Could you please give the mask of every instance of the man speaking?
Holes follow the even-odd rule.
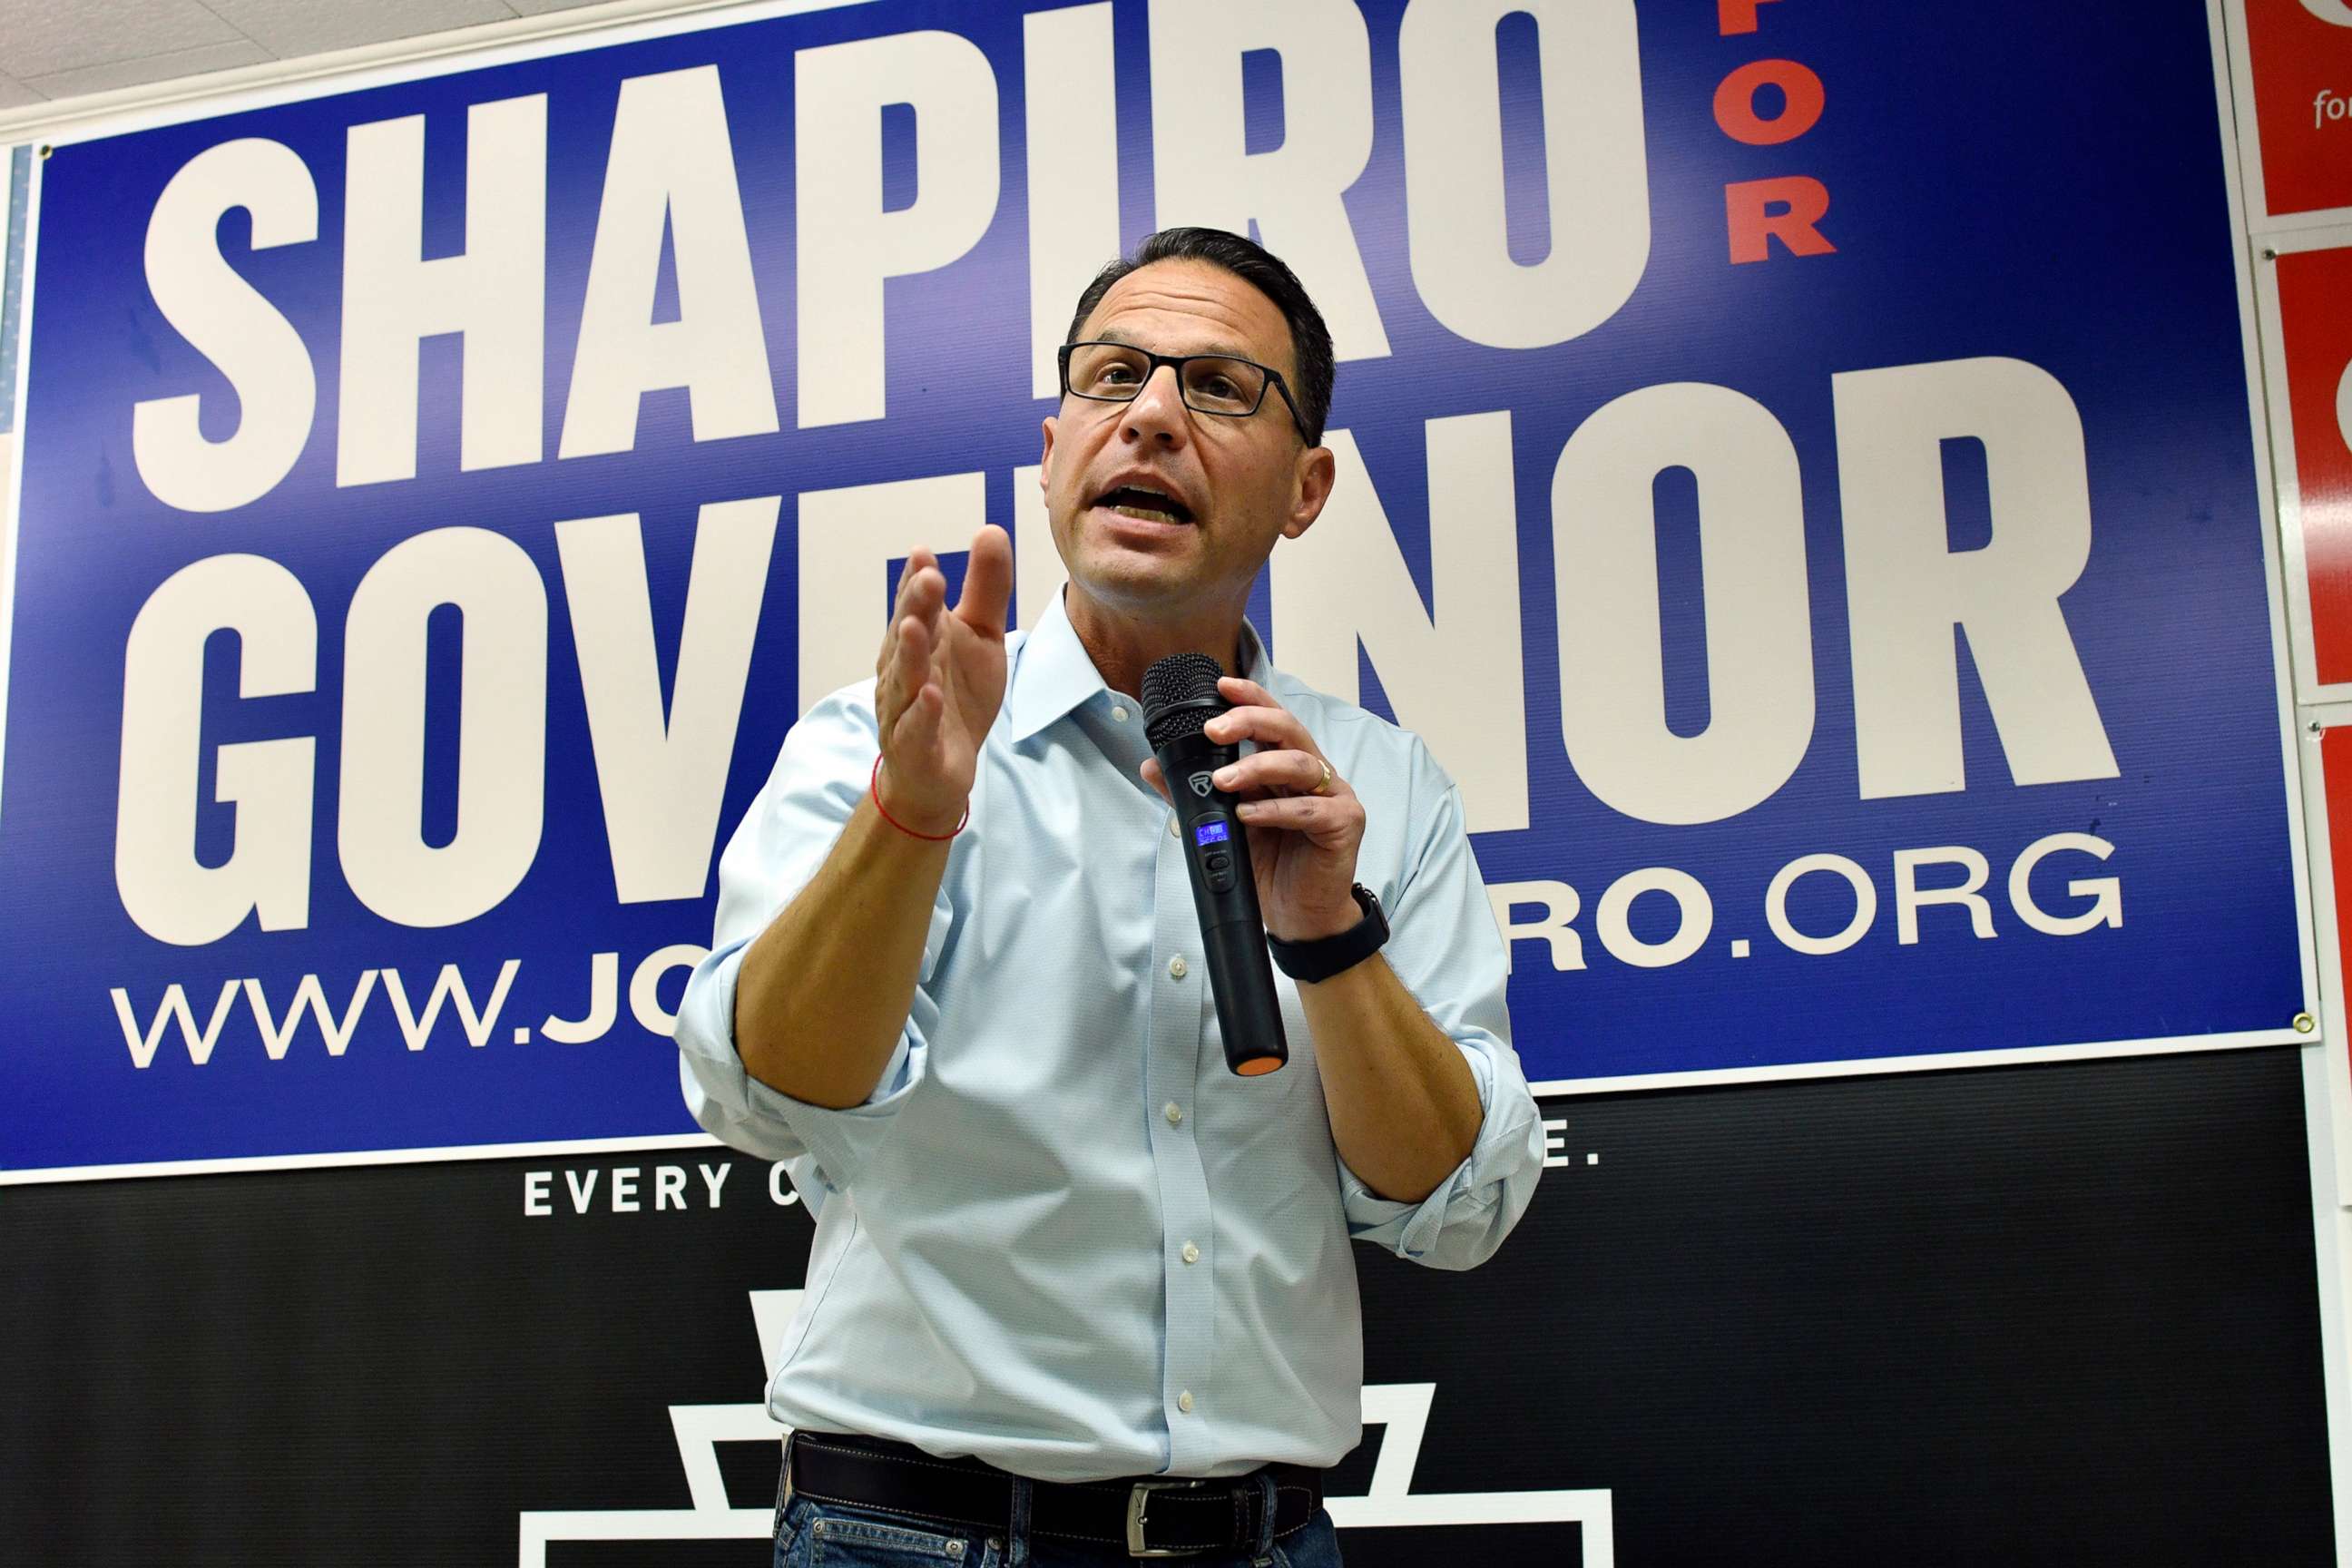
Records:
[[[1272,548],[1312,526],[1334,483],[1335,459],[1319,443],[1334,376],[1328,330],[1288,268],[1241,237],[1174,228],[1104,269],[1084,293],[1062,353],[1062,402],[1044,425],[1043,485],[1068,586],[1009,637],[1010,542],[992,525],[976,536],[957,604],[929,552],[908,559],[871,681],[834,694],[801,719],[723,856],[713,952],[693,973],[677,1022],[687,1099],[699,1123],[732,1146],[787,1163],[816,1225],[803,1298],[768,1394],[771,1413],[790,1426],[776,1561],[1091,1563],[1180,1552],[1202,1564],[1339,1562],[1320,1476],[1360,1440],[1361,1321],[1350,1237],[1439,1268],[1471,1268],[1494,1252],[1525,1209],[1541,1168],[1543,1131],[1507,1034],[1505,955],[1466,837],[1459,793],[1414,736],[1275,670],[1243,610]],[[1188,772],[1181,836],[1152,746],[1225,747],[1232,760]],[[1249,984],[1271,998],[1253,1041],[1227,1041],[1221,1016]],[[1207,916],[1253,890],[1266,942],[1237,943]]]

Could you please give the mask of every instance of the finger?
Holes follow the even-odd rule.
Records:
[[[898,654],[898,672],[901,699],[909,701],[929,678],[936,648],[936,639],[933,627],[911,615],[901,621]]]
[[[1251,827],[1301,831],[1318,842],[1339,842],[1344,840],[1353,822],[1362,815],[1354,801],[1307,795],[1271,797],[1242,802],[1236,808],[1237,815]]]
[[[1141,763],[1140,772],[1145,781],[1166,800],[1172,804],[1172,798],[1170,795],[1163,775],[1156,760],[1148,758]]]
[[[1208,721],[1203,730],[1212,741],[1221,744],[1230,744],[1251,739],[1263,747],[1287,748],[1320,754],[1310,735],[1296,717],[1279,707],[1251,706],[1233,708]]]
[[[929,679],[932,641],[929,627],[910,615],[896,622],[890,656],[891,661],[877,696],[877,717],[886,729],[893,725],[907,705],[912,702]]]
[[[927,549],[917,547],[906,559],[894,601],[892,617],[894,621],[908,613],[926,574],[938,572],[936,556]]]
[[[1217,771],[1213,779],[1218,787],[1233,794],[1278,790],[1299,794],[1338,795],[1345,786],[1334,773],[1328,790],[1318,789],[1325,780],[1327,763],[1311,752],[1286,748],[1259,751]]]
[[[1004,634],[1013,576],[1011,540],[1003,528],[992,524],[982,527],[972,541],[963,584],[953,614],[970,628],[999,638]]]
[[[1279,709],[1282,705],[1270,691],[1245,677],[1222,676],[1219,681],[1220,694],[1237,706],[1261,706]]]
[[[906,613],[919,618],[927,627],[935,628],[945,608],[946,579],[940,568],[933,563],[916,574],[912,579]]]
[[[925,547],[917,546],[911,549],[902,563],[899,585],[902,598],[907,587],[920,572],[936,565],[936,555]]]
[[[929,624],[935,624],[945,600],[946,581],[934,552],[920,546],[912,549],[906,560],[892,610],[894,622],[912,614]]]
[[[876,672],[878,682],[887,682],[894,662],[899,624],[908,613],[915,595],[917,580],[926,566],[925,552],[919,550],[905,561],[896,586],[887,623],[885,639],[877,658]]]
[[[944,698],[939,687],[927,683],[918,689],[895,724],[888,752],[905,760],[908,769],[919,768],[937,749],[945,706]]]

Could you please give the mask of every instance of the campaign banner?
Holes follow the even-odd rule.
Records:
[[[2297,235],[2269,252],[2263,301],[2272,330],[2266,342],[2273,409],[2272,427],[2283,533],[2291,567],[2294,628],[2307,698],[2342,697],[2352,689],[2352,227]]]
[[[2251,87],[2250,100],[2240,110],[2252,123],[2249,177],[2256,194],[2252,210],[2265,218],[2281,218],[2352,206],[2352,0],[2231,0],[2239,14],[2246,64],[2242,84]]]
[[[958,551],[984,520],[1013,530],[1018,623],[1061,581],[1036,487],[1055,348],[1086,279],[1154,226],[1197,221],[1255,233],[1298,268],[1336,336],[1335,497],[1311,531],[1277,548],[1251,607],[1279,666],[1419,732],[1455,779],[1511,954],[1514,1040],[1534,1081],[1554,1091],[2288,1040],[2313,992],[2222,100],[2216,7],[2168,0],[2113,22],[2027,1],[1855,13],[1812,3],[1099,3],[1027,11],[891,0],[844,8],[760,7],[238,100],[60,143],[39,163],[0,810],[0,1166],[25,1175],[690,1135],[667,1033],[685,974],[709,940],[714,860],[800,710],[871,670],[897,567],[915,545]]]

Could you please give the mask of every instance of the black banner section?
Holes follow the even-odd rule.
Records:
[[[1555,1163],[1521,1227],[1486,1268],[1448,1276],[1362,1250],[1369,1408],[1388,1415],[1335,1479],[1336,1513],[1354,1568],[1436,1560],[1686,1565],[2171,1563],[2333,1563],[2312,1216],[2297,1053],[2283,1048],[1556,1101]],[[779,1337],[808,1252],[810,1222],[764,1162],[695,1151],[21,1187],[0,1197],[0,1534],[11,1560],[44,1563],[742,1564],[762,1563],[776,1455],[759,1409],[762,1330]],[[1495,1494],[1550,1493],[1532,1514]]]

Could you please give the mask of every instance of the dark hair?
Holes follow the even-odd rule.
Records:
[[[1296,374],[1286,378],[1311,447],[1320,444],[1332,395],[1336,366],[1331,338],[1324,319],[1290,268],[1249,238],[1224,230],[1195,226],[1165,228],[1146,237],[1134,253],[1106,264],[1082,293],[1065,341],[1073,342],[1110,288],[1131,272],[1157,262],[1184,260],[1202,262],[1225,270],[1257,289],[1277,308],[1289,328]]]

